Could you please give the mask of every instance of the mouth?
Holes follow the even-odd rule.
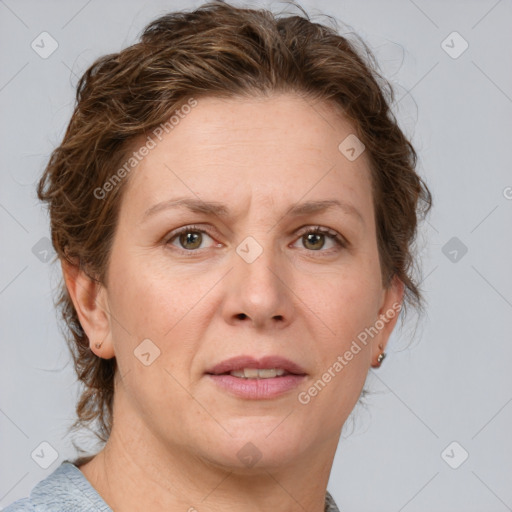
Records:
[[[233,370],[229,372],[224,373],[221,375],[230,375],[238,378],[251,379],[264,379],[280,377],[284,375],[290,375],[290,373],[285,370],[281,368],[245,368],[240,370]]]
[[[295,388],[304,380],[307,375],[304,369],[297,364],[285,358],[278,356],[269,356],[258,359],[251,356],[239,356],[224,361],[204,372],[221,390],[239,398],[252,399],[268,399],[278,397]]]
[[[259,359],[249,356],[238,356],[226,360],[218,364],[206,371],[207,374],[214,375],[231,375],[238,378],[253,379],[264,379],[280,377],[288,375],[294,375],[305,376],[306,372],[301,366],[285,358],[278,356],[269,356]]]

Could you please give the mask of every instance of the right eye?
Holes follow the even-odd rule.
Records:
[[[192,225],[180,228],[171,233],[170,236],[165,243],[167,245],[172,245],[182,251],[190,253],[191,252],[197,252],[204,240],[204,236],[205,236],[213,240],[204,229]],[[173,243],[175,240],[180,245],[178,246]]]

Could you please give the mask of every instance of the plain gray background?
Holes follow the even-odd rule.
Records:
[[[418,239],[423,271],[422,287],[429,305],[414,338],[410,338],[413,326],[393,334],[384,366],[370,373],[367,385],[373,392],[366,408],[358,406],[343,434],[328,485],[341,510],[353,512],[512,511],[512,389],[510,320],[512,316],[512,169],[512,0],[449,1],[403,0],[389,1],[322,1],[301,3],[318,23],[328,22],[318,14],[327,13],[349,25],[371,45],[386,77],[395,85],[397,94],[396,115],[421,156],[419,170],[433,191],[435,206]],[[77,77],[100,55],[117,51],[134,42],[146,23],[163,12],[200,6],[201,2],[155,1],[28,1],[0,0],[0,144],[1,305],[0,468],[0,508],[23,496],[74,452],[66,430],[73,420],[78,388],[67,348],[58,328],[51,297],[60,277],[60,266],[45,263],[49,231],[46,213],[36,199],[34,187],[53,148],[60,142],[72,111]],[[59,46],[48,58],[42,58],[30,45],[47,31]],[[41,468],[30,456],[48,442],[59,456],[47,469]],[[285,9],[284,4],[253,2],[241,4]]]

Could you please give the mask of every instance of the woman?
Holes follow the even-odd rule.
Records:
[[[360,395],[370,367],[378,368],[403,305],[421,306],[421,295],[411,273],[412,247],[419,215],[430,208],[431,194],[415,171],[416,153],[389,110],[393,91],[346,38],[301,16],[275,17],[268,11],[237,8],[217,1],[192,12],[171,13],[150,23],[137,44],[96,61],[79,81],[76,107],[61,145],[54,151],[38,187],[39,198],[49,204],[53,244],[62,265],[64,279],[59,304],[67,327],[77,375],[85,385],[77,409],[79,427],[97,421],[104,447],[99,453],[65,462],[32,490],[30,497],[13,503],[7,510],[69,510],[308,511],[339,510],[326,489],[341,430]]]

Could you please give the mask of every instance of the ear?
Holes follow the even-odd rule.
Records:
[[[378,368],[380,364],[377,359],[380,354],[384,352],[391,334],[394,329],[402,307],[405,287],[402,281],[395,275],[388,287],[384,289],[382,302],[378,318],[374,326],[378,332],[372,342],[372,367]]]
[[[66,286],[75,308],[81,325],[89,340],[91,350],[97,355],[102,358],[107,359],[114,357],[111,328],[110,315],[107,298],[106,288],[102,285],[92,279],[77,265],[71,263],[61,258],[61,266]],[[98,349],[97,344],[101,346]]]

